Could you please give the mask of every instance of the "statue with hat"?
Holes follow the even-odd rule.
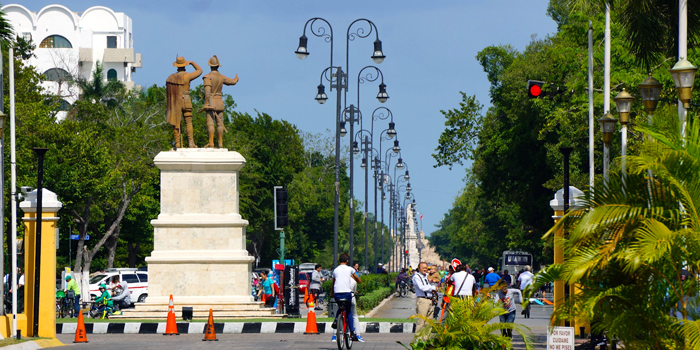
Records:
[[[175,147],[177,148],[181,147],[181,119],[184,115],[189,148],[196,148],[193,138],[192,113],[192,103],[190,97],[190,82],[199,77],[202,73],[202,69],[194,62],[185,60],[184,57],[177,57],[176,61],[172,64],[177,68],[177,72],[170,75],[166,81],[167,104],[166,121],[174,127]],[[196,71],[190,73],[186,72],[186,65],[192,65]]]
[[[223,133],[225,129],[223,122],[223,117],[224,105],[222,97],[222,91],[223,85],[235,85],[239,79],[237,75],[232,79],[225,76],[217,70],[220,66],[218,58],[215,54],[208,62],[211,72],[203,77],[203,81],[205,96],[205,104],[203,108],[206,111],[209,142],[205,147],[210,148],[214,148],[214,138],[215,124],[218,138],[218,147],[223,149]]]

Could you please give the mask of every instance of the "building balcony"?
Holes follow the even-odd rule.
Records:
[[[134,49],[121,49],[109,48],[104,50],[103,61],[105,63],[134,63],[135,61]]]
[[[92,62],[93,60],[93,52],[92,48],[81,48],[83,47],[79,48],[79,62]]]

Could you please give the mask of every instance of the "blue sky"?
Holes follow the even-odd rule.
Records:
[[[375,107],[387,107],[392,111],[402,149],[402,156],[409,166],[412,186],[420,213],[424,214],[423,229],[429,235],[449,209],[463,186],[464,168],[434,168],[433,154],[440,134],[444,129],[444,119],[440,111],[459,107],[460,91],[473,95],[484,105],[489,105],[489,82],[474,56],[489,45],[509,44],[522,51],[535,33],[540,39],[556,31],[556,25],[546,14],[547,0],[502,0],[480,1],[465,0],[417,1],[197,1],[172,0],[166,2],[154,1],[110,0],[104,1],[75,0],[61,3],[73,11],[81,12],[92,6],[101,5],[126,14],[133,19],[134,46],[143,56],[143,66],[134,73],[134,81],[141,86],[162,85],[174,69],[172,64],[177,54],[197,62],[207,72],[206,61],[215,53],[223,64],[219,71],[228,76],[240,75],[239,85],[224,88],[224,92],[233,95],[240,111],[254,114],[256,110],[293,123],[302,131],[330,135],[335,113],[334,94],[325,105],[319,105],[314,99],[321,72],[329,63],[330,46],[320,39],[309,35],[309,57],[301,62],[294,54],[306,20],[320,16],[330,22],[334,31],[334,63],[345,63],[345,38],[348,25],[357,18],[367,18],[377,25],[386,58],[378,67],[382,70],[390,99],[384,105],[376,102],[377,83],[362,84],[361,90],[361,107],[367,121]],[[347,101],[357,101],[356,82],[358,69],[371,64],[373,36],[350,42],[351,89]],[[364,178],[357,159],[356,164],[355,198],[364,199]],[[34,12],[57,1],[33,0],[20,3]],[[341,142],[350,143],[346,136]]]

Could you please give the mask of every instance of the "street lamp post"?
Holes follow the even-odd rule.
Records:
[[[669,71],[673,78],[675,86],[677,90],[678,98],[681,101],[683,110],[679,106],[679,115],[681,127],[681,135],[685,135],[685,129],[687,108],[689,108],[692,95],[692,91],[694,82],[695,74],[698,68],[688,61],[685,57],[681,56],[679,61]]]
[[[621,135],[621,149],[622,157],[621,162],[622,178],[623,182],[626,181],[626,166],[627,144],[627,126],[630,119],[629,117],[632,103],[635,98],[623,89],[614,99],[619,116],[619,120],[622,126]]]
[[[610,162],[609,147],[611,141],[612,141],[615,125],[617,121],[608,111],[602,118],[598,119],[600,125],[602,130],[604,146],[604,153],[603,170],[605,182],[607,183],[609,179],[609,160]]]
[[[341,102],[345,102],[343,98],[343,92],[347,93],[348,87],[347,80],[349,69],[349,42],[357,38],[368,38],[374,31],[375,35],[374,48],[371,58],[378,64],[382,62],[385,57],[382,50],[382,44],[378,37],[378,30],[374,23],[366,19],[357,19],[348,26],[346,40],[346,56],[345,73],[342,67],[333,65],[333,32],[332,27],[328,21],[319,17],[315,17],[308,20],[305,24],[303,33],[299,40],[299,46],[295,52],[298,58],[304,60],[310,53],[307,46],[309,39],[305,36],[307,27],[313,35],[323,39],[330,44],[330,64],[321,74],[321,82],[317,88],[316,101],[322,104],[326,102],[327,97],[323,83],[324,79],[330,83],[331,89],[335,88],[337,93],[335,122],[336,132],[335,159],[335,185],[334,212],[334,251],[333,264],[337,266],[338,254],[338,247],[340,184],[339,176],[340,162],[340,140]],[[368,30],[359,25],[355,32],[351,32],[354,25],[358,23],[365,23],[369,26]],[[324,22],[327,27],[328,31],[324,27]],[[315,27],[318,22],[319,26]]]

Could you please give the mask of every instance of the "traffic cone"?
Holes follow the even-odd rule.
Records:
[[[173,298],[171,294],[170,296],[167,319],[166,328],[164,335],[179,335],[177,328],[176,318],[175,316]]]
[[[310,301],[309,307],[309,311],[307,315],[307,319],[306,330],[303,334],[319,334],[317,327],[317,322],[314,309],[314,305],[313,296]]]
[[[75,335],[74,342],[75,343],[88,343],[84,321],[82,312],[79,312],[78,317],[78,323]]]
[[[209,317],[207,325],[205,327],[205,336],[203,340],[204,341],[219,341],[216,337],[215,329],[213,321],[213,311],[214,310],[210,309]]]
[[[304,291],[304,302],[307,306],[308,308],[309,301],[309,297],[308,288],[305,288]]]

